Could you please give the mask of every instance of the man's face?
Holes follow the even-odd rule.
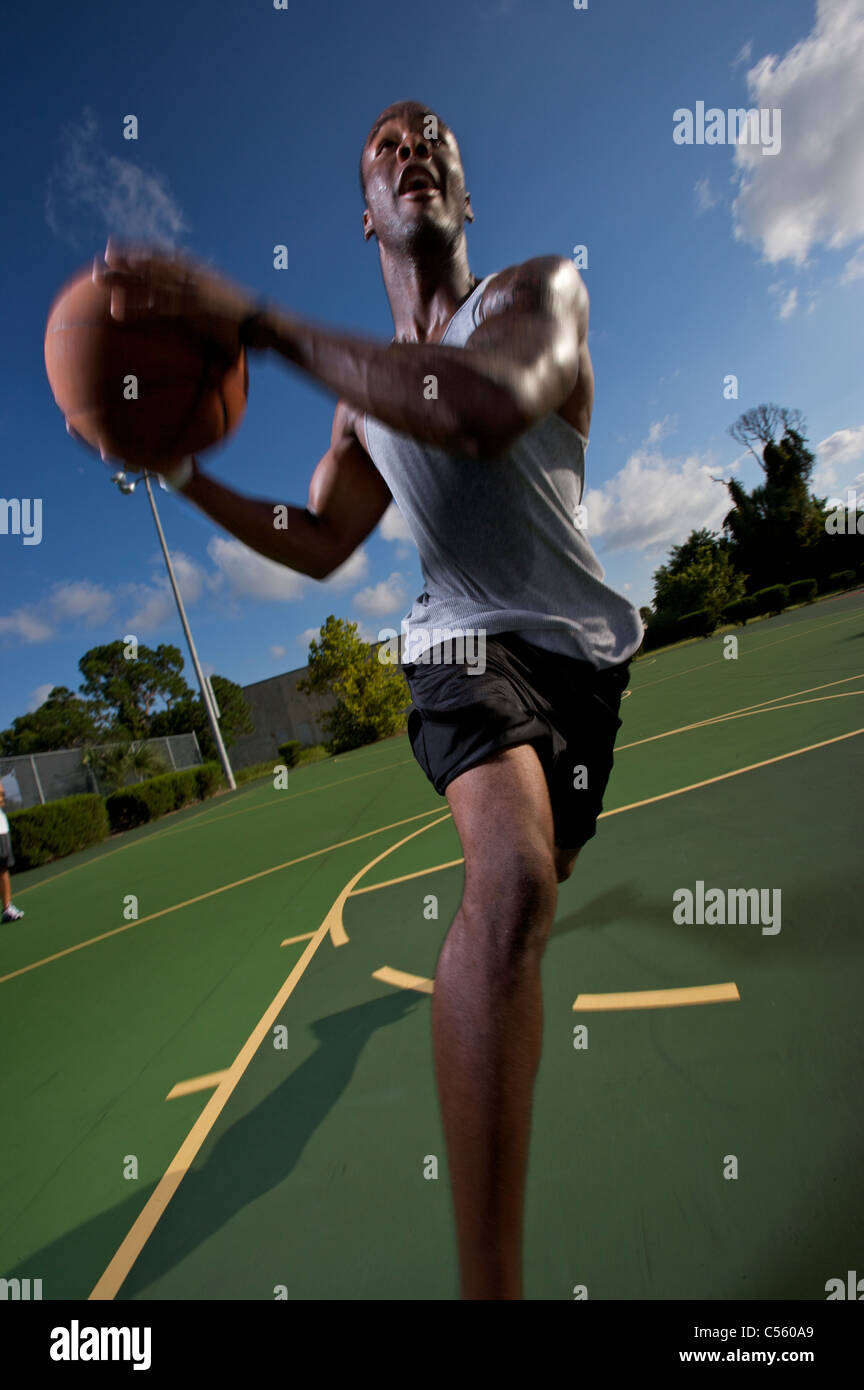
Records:
[[[374,233],[386,244],[401,246],[454,240],[462,235],[466,218],[473,221],[458,145],[451,131],[439,120],[435,131],[434,114],[414,107],[382,113],[387,117],[367,142],[362,156],[367,207],[364,213],[364,229],[367,239]]]

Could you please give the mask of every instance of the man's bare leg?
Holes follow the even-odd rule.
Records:
[[[555,912],[558,874],[551,807],[540,761],[530,744],[504,750],[454,780],[446,791],[465,854],[465,887],[462,902],[445,941],[436,970],[433,1004],[433,1031],[437,1082],[449,1159],[463,1299],[521,1299],[524,1196],[534,1083],[541,1053],[543,1022],[540,962]]]
[[[11,882],[9,870],[2,870],[0,873],[0,894],[2,894],[2,905],[3,911],[11,905]]]

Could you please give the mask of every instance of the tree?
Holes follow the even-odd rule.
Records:
[[[302,693],[336,696],[336,705],[322,715],[322,724],[330,736],[327,746],[329,753],[342,752],[393,734],[404,726],[404,711],[410,700],[410,691],[403,675],[396,664],[379,662],[377,652],[357,636],[357,623],[350,623],[330,615],[321,629],[319,642],[311,641],[308,676],[299,682],[296,688]]]
[[[204,761],[218,758],[218,751],[202,700],[187,687],[183,697],[172,704],[169,708],[154,715],[150,722],[150,737],[156,737],[195,732]],[[239,685],[215,673],[210,679],[220,712],[219,727],[226,750],[242,734],[255,732],[250,716],[250,708]]]
[[[792,430],[797,430],[804,422],[800,411],[769,403],[762,404],[743,413],[728,430],[732,438],[746,447],[761,461],[752,446],[754,442],[759,442],[764,446]]]
[[[789,426],[779,444],[770,439],[764,445],[762,460],[765,482],[748,494],[737,479],[731,479],[726,485],[734,505],[724,519],[723,525],[736,567],[750,576],[751,589],[757,589],[775,582],[790,582],[799,577],[809,577],[823,568],[821,554],[824,549],[824,518],[817,501],[809,492],[809,484],[815,460],[801,432]],[[748,412],[743,421],[756,412]]]
[[[103,703],[115,714],[114,728],[125,728],[133,738],[144,738],[150,733],[151,711],[154,703],[159,697],[169,703],[182,698],[189,690],[181,674],[184,662],[181,652],[175,645],[161,644],[155,651],[140,643],[135,657],[127,656],[128,646],[121,639],[112,643],[91,649],[79,660],[79,669],[85,678],[81,688],[82,692]]]
[[[683,572],[707,550],[714,554],[718,553],[723,544],[717,535],[708,529],[703,528],[691,532],[690,536],[680,545],[672,547],[669,559],[664,567],[670,575],[676,575]]]
[[[130,740],[128,736],[122,735],[110,743],[102,746],[85,745],[82,751],[82,765],[90,769],[102,794],[120,790],[131,782],[140,782],[148,778],[171,770],[164,758],[154,749],[139,741]]]
[[[12,727],[0,733],[0,755],[7,757],[80,746],[97,737],[105,716],[105,709],[98,702],[82,700],[66,687],[56,685],[38,710],[13,719]]]
[[[682,545],[674,547],[669,562],[654,573],[655,596],[654,609],[665,616],[678,616],[699,610],[708,610],[716,621],[730,604],[744,595],[746,577],[736,571],[729,549],[717,536],[706,530],[693,532]]]

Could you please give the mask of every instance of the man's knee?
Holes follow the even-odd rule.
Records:
[[[545,938],[554,918],[557,896],[557,871],[554,857],[544,845],[538,843],[502,848],[493,865],[466,857],[466,877],[462,908],[466,917],[493,925],[496,937],[504,944],[511,944],[516,947]]]

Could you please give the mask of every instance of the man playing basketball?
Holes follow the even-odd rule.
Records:
[[[637,610],[608,587],[578,520],[594,386],[588,346],[588,296],[578,271],[568,259],[545,255],[478,280],[469,270],[464,225],[474,218],[455,137],[420,103],[400,102],[381,114],[362,149],[363,235],[376,238],[396,335],[391,346],[336,333],[264,305],[200,265],[111,247],[93,272],[113,284],[112,314],[180,316],[235,358],[241,344],[276,352],[337,395],[330,447],[314,470],[306,508],[289,507],[287,529],[274,530],[274,504],[246,497],[208,478],[191,459],[168,482],[249,547],[300,572],[322,580],[350,557],[395,499],[418,544],[425,586],[408,619],[412,643],[434,630],[485,632],[485,669],[481,674],[456,661],[412,661],[403,666],[414,698],[408,728],[415,756],[439,794],[446,795],[464,849],[464,894],[438,960],[432,1009],[436,1074],[449,1161],[464,1299],[521,1299],[524,1196],[533,1091],[542,1043],[541,959],[555,913],[558,884],[570,875],[581,846],[593,836],[611,766],[619,705],[643,631]]]

